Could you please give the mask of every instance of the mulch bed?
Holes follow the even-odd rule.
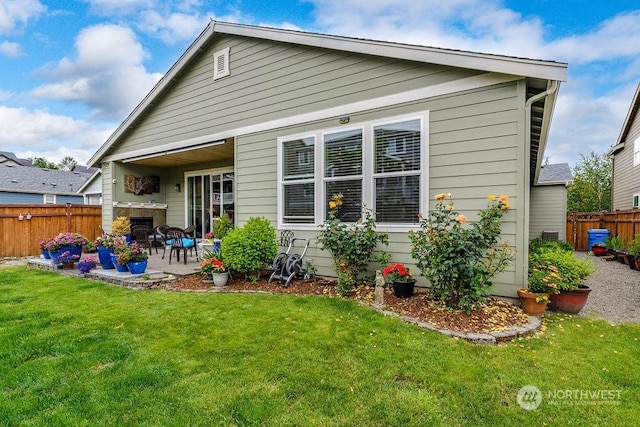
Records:
[[[430,300],[425,293],[417,292],[412,298],[396,298],[391,290],[385,289],[385,309],[406,316],[422,321],[430,323],[439,329],[467,333],[486,333],[502,331],[514,326],[523,326],[529,321],[529,317],[518,307],[510,303],[492,297],[488,298],[488,305],[469,314],[448,309],[438,302]],[[217,289],[221,292],[233,292],[248,291],[267,292],[277,294],[312,295],[321,295],[331,297],[338,297],[335,281],[326,279],[307,280],[295,279],[287,289],[281,284],[276,282],[268,283],[268,277],[262,277],[256,282],[230,278],[226,287]],[[198,274],[181,278],[171,283],[171,288],[177,290],[206,291],[214,289],[213,283],[205,283]],[[361,286],[352,291],[348,297],[367,305],[373,305],[375,292],[372,286]]]

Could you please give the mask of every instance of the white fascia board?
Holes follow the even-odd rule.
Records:
[[[205,143],[253,133],[266,131],[332,117],[337,117],[423,99],[510,82],[522,78],[518,76],[490,73],[464,78],[453,81],[372,99],[342,105],[330,108],[269,121],[185,140],[172,142],[164,145],[106,156],[102,161],[117,161],[155,154],[160,155],[165,152],[177,149],[185,150]]]
[[[213,22],[214,32],[257,38],[365,54],[449,66],[552,80],[567,81],[567,64],[558,62],[505,56],[422,46],[351,38],[329,35],[273,28],[269,28],[221,22]]]

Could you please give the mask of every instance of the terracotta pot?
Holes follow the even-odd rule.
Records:
[[[62,268],[65,270],[69,270],[73,269],[74,265],[74,262],[72,261],[68,262],[63,262],[62,264]]]
[[[625,259],[626,251],[618,250],[616,250],[616,256],[619,263],[625,264]]]
[[[635,260],[636,269],[639,271],[640,271],[640,257],[636,257]]]
[[[607,251],[606,247],[594,246],[592,246],[592,250],[594,255],[597,256],[603,256],[605,255]]]
[[[580,312],[587,302],[588,296],[592,289],[582,284],[578,289],[570,291],[562,291],[558,294],[552,294],[549,298],[549,310],[558,311],[571,314],[576,314]]]
[[[548,304],[548,294],[543,294],[532,293],[524,288],[520,288],[516,291],[520,300],[521,307],[527,314],[535,316],[541,316],[543,315],[547,305]],[[541,301],[537,301],[538,298]],[[546,295],[546,298],[543,297]]]

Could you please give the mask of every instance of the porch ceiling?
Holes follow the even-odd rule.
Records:
[[[163,151],[136,159],[127,161],[132,164],[159,167],[173,167],[199,163],[223,160],[234,157],[234,146],[233,139],[229,139],[223,144],[213,146],[189,148],[183,150]]]

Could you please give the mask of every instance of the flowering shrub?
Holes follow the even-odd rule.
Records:
[[[41,250],[46,251],[53,250],[51,249],[52,245],[52,239],[44,239],[39,242],[39,246]]]
[[[97,247],[101,246],[108,249],[114,249],[119,246],[123,246],[123,245],[127,244],[126,238],[124,236],[111,234],[104,234],[97,237],[94,241],[94,246]]]
[[[131,234],[131,224],[129,218],[124,216],[120,216],[112,221],[112,233],[119,236]]]
[[[514,257],[514,251],[504,243],[498,244],[502,216],[509,209],[508,196],[504,195],[497,197],[490,194],[488,207],[479,211],[480,220],[464,227],[468,217],[455,211],[451,193],[442,193],[435,196],[436,208],[425,217],[420,217],[420,230],[408,232],[411,243],[411,255],[416,261],[422,275],[428,279],[431,285],[429,291],[432,297],[443,301],[450,307],[463,309],[468,312],[486,303],[485,292],[491,285],[492,277],[505,270]]]
[[[411,269],[407,269],[402,263],[397,263],[386,267],[382,270],[383,274],[388,277],[391,281],[400,282],[402,281],[407,282],[413,280],[413,273]]]
[[[148,259],[148,253],[146,252],[146,248],[140,245],[136,242],[126,243],[126,240],[124,245],[116,245],[114,252],[118,259],[118,263],[122,265],[131,262],[138,262],[143,261]]]
[[[79,260],[80,256],[76,254],[72,254],[68,251],[64,251],[58,256],[54,259],[54,263],[58,264],[62,264],[71,262],[75,262]]]
[[[387,233],[379,233],[375,231],[375,219],[373,214],[370,210],[363,208],[363,219],[359,220],[354,224],[344,224],[338,217],[338,212],[342,205],[342,194],[333,195],[329,203],[330,210],[328,218],[320,228],[320,234],[317,239],[321,249],[329,251],[333,257],[334,265],[338,278],[337,290],[344,297],[357,282],[359,274],[365,272],[374,251],[379,243],[388,244],[388,237]]]
[[[82,235],[78,233],[62,232],[57,235],[49,241],[48,246],[50,251],[54,251],[59,250],[63,246],[84,246],[88,240]]]
[[[200,271],[204,274],[216,273],[216,274],[228,272],[227,271],[226,267],[223,261],[215,257],[203,260],[200,265]]]
[[[545,284],[553,284],[556,291],[551,293],[556,293],[561,290],[574,290],[578,288],[582,280],[586,278],[594,272],[595,268],[590,260],[577,258],[572,251],[565,250],[560,247],[541,247],[529,252],[529,290],[533,293],[532,285],[534,289],[538,286],[542,289]]]
[[[81,273],[87,273],[92,269],[96,267],[97,263],[95,256],[89,256],[87,257],[86,257],[82,260],[78,262],[78,267]]]

